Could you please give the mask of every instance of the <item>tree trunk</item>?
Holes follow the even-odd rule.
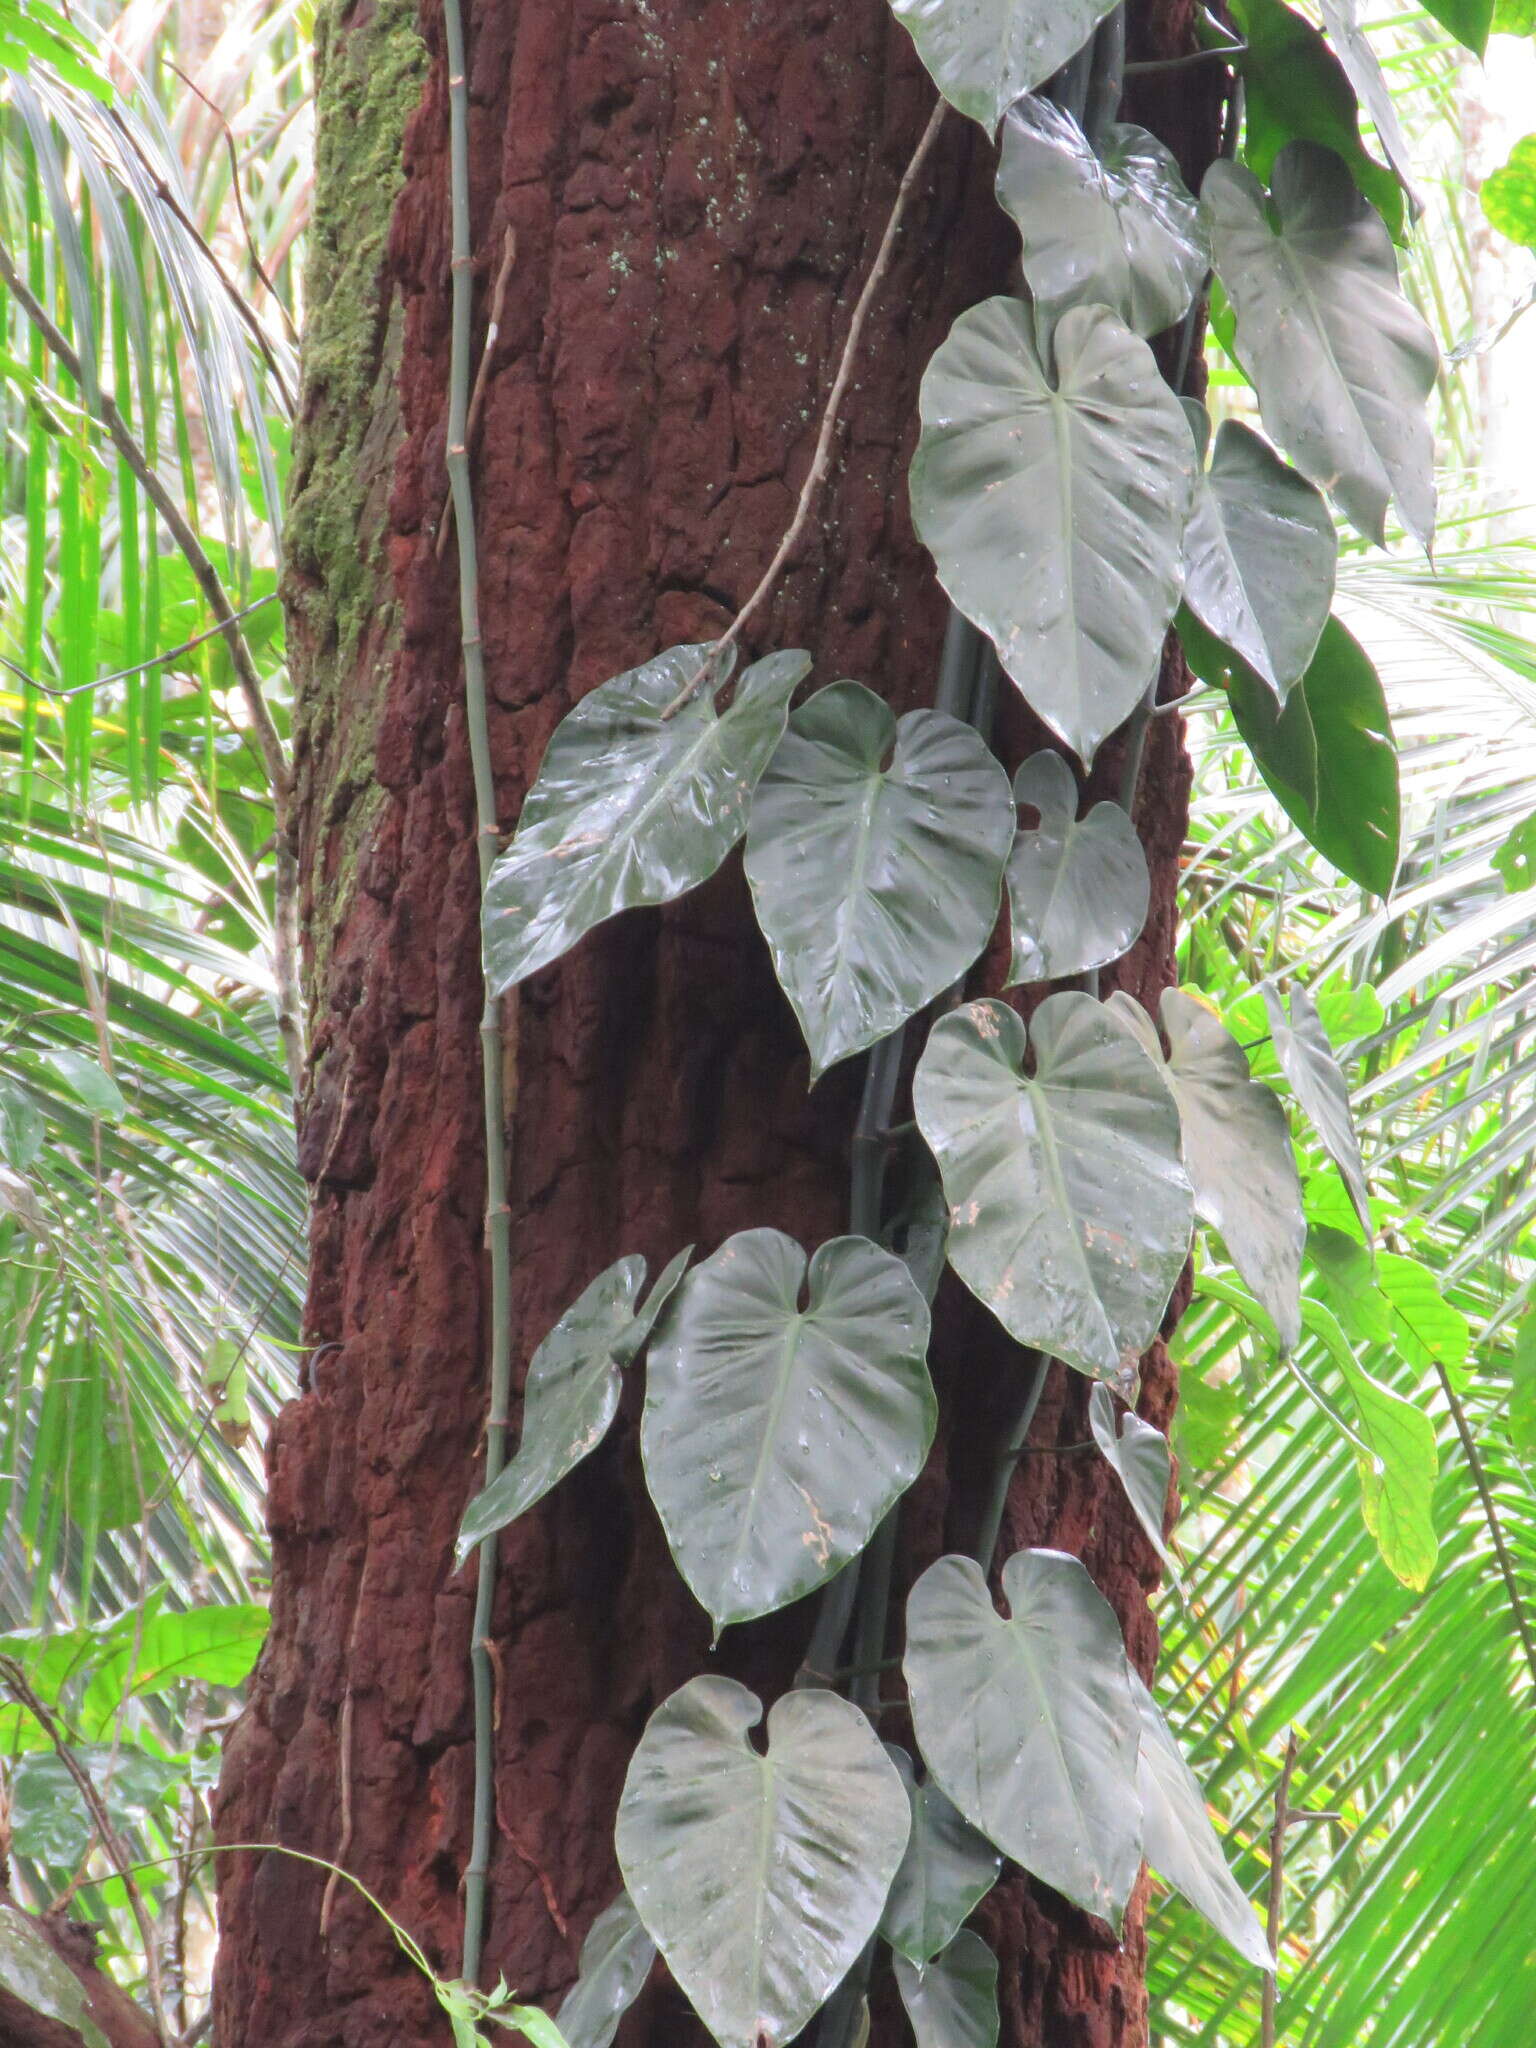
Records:
[[[306,1383],[270,1442],[273,1635],[226,1756],[217,1823],[224,1842],[275,1841],[339,1861],[373,1887],[446,1975],[456,1974],[472,1777],[468,1648],[474,1571],[453,1572],[452,1539],[476,1478],[485,1393],[476,877],[452,546],[441,549],[449,272],[446,92],[436,5],[418,30],[405,0],[371,0],[327,20],[305,394],[288,545],[312,1060],[300,1152],[314,1194]],[[510,828],[552,728],[584,690],[670,644],[718,633],[759,575],[790,516],[856,293],[933,96],[884,0],[479,0],[468,23],[478,336],[506,250],[513,256],[473,455],[501,823]],[[529,985],[506,1016],[518,1360],[607,1262],[774,1224],[809,1245],[843,1230],[858,1061],[807,1093],[807,1065],[732,860],[710,885],[668,910],[618,918]],[[487,1964],[528,2000],[552,2000],[572,1978],[580,1936],[617,1888],[611,1825],[626,1764],[652,1707],[702,1668],[777,1690],[804,1651],[809,1603],[709,1644],[709,1625],[678,1580],[640,1482],[633,1386],[608,1444],[504,1539],[497,1609],[499,1846],[491,1880]],[[913,205],[864,347],[830,490],[753,643],[811,649],[818,679],[860,677],[902,709],[931,699],[945,607],[908,522],[904,484],[921,370],[959,308],[1006,284],[1015,242],[990,197],[991,154],[978,130],[952,114]],[[285,1856],[221,1858],[220,2048],[405,2048],[448,2038],[428,1991],[362,1900]],[[1010,1879],[983,1915],[1001,1958],[1006,2048],[1127,2048],[1146,2039],[1139,1904],[1124,1944],[1041,1888]],[[946,1447],[903,1511],[900,1586],[964,1531],[965,1487],[1020,1363],[984,1313],[947,1282],[933,1345]],[[1155,1560],[1100,1459],[1027,1457],[1009,1506],[1009,1537],[1078,1551],[1121,1614],[1137,1662],[1150,1668]],[[1176,717],[1154,720],[1137,813],[1155,875],[1148,931],[1113,979],[1147,999],[1168,981],[1186,782]],[[1207,66],[1135,103],[1199,176],[1216,122]],[[659,1971],[618,2038],[623,2048],[703,2039]],[[1086,1384],[1056,1368],[1034,1427],[1037,1447],[1084,1438]],[[1191,4],[1132,5],[1132,56],[1188,47]],[[1146,1368],[1143,1413],[1165,1423],[1175,1389],[1160,1347]],[[1015,701],[999,738],[1010,759],[1039,738]],[[877,2002],[875,2048],[906,2038]],[[1113,745],[1095,773],[1095,794],[1118,779]]]

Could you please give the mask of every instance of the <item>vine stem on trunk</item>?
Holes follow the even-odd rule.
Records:
[[[473,275],[468,164],[468,110],[464,24],[460,0],[445,0],[451,172],[451,324],[446,459],[456,534],[467,739],[473,778],[479,882],[482,898],[499,843],[479,600],[475,514],[468,453]],[[480,1026],[486,1181],[485,1232],[490,1272],[490,1360],[483,1485],[490,1485],[505,1463],[511,1376],[511,1255],[501,1027],[498,1000],[486,983]],[[489,1866],[495,1825],[494,1754],[496,1683],[490,1643],[496,1579],[496,1537],[480,1543],[471,1648],[474,1731],[473,1805],[470,1855],[465,1870],[461,1976],[468,1985],[479,1982]]]
[[[830,466],[833,439],[868,316],[891,263],[903,215],[923,165],[937,139],[948,111],[948,103],[940,98],[904,172],[879,245],[852,314],[835,377],[822,416],[815,449],[793,515],[766,570],[728,628],[713,645],[701,666],[663,710],[662,718],[669,721],[690,702],[708,677],[719,672],[720,657],[738,641],[746,624],[770,594],[801,539]]]

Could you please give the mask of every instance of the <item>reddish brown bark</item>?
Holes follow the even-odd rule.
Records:
[[[321,564],[295,564],[303,866],[314,969],[315,1042],[300,1150],[315,1191],[308,1389],[280,1418],[270,1445],[273,1635],[225,1762],[218,1831],[343,1857],[453,1975],[470,1809],[469,1573],[452,1572],[452,1535],[474,1479],[484,1397],[475,860],[459,683],[453,549],[436,554],[447,351],[446,111],[436,8],[428,8],[432,77],[410,134],[383,288],[405,324],[397,398],[376,397],[361,545],[382,540],[394,605],[345,653],[328,640]],[[470,17],[474,218],[484,291],[511,226],[518,248],[474,461],[502,822],[511,825],[552,726],[585,689],[671,643],[716,632],[754,581],[788,519],[856,289],[932,96],[883,0],[482,0]],[[610,924],[525,990],[509,1034],[518,1359],[587,1280],[622,1251],[653,1259],[763,1223],[812,1243],[843,1228],[856,1071],[838,1070],[814,1091],[734,862],[690,900]],[[696,1670],[721,1669],[772,1690],[793,1670],[810,1623],[804,1608],[730,1634],[715,1657],[645,1502],[630,1408],[604,1449],[504,1539],[495,1632],[500,1673],[499,1850],[492,1878],[487,1965],[532,2000],[568,1983],[581,1933],[616,1888],[610,1826],[627,1758],[652,1706]],[[832,489],[755,642],[811,648],[820,680],[856,675],[904,708],[931,695],[944,606],[908,524],[903,481],[921,369],[959,307],[1004,283],[1012,252],[979,133],[951,117],[869,333]],[[321,1932],[321,1878],[273,1854],[224,1860],[217,2032],[228,2048],[437,2043],[447,2034],[383,1927],[343,1887]],[[1008,2048],[1129,2048],[1146,2037],[1138,1913],[1122,1950],[1085,1918],[1015,1879],[985,1913],[1002,1960]],[[1097,1459],[1029,1458],[1009,1510],[1009,1535],[1081,1552],[1121,1613],[1138,1660],[1151,1662],[1153,1557]],[[980,1310],[946,1288],[934,1347],[948,1446],[904,1517],[903,1579],[943,1548],[953,1469],[973,1468],[999,1381],[1019,1367]],[[1155,722],[1139,807],[1155,870],[1153,920],[1119,979],[1148,997],[1167,981],[1186,784],[1174,719]],[[659,1980],[619,2035],[626,2048],[701,2038]],[[1036,1422],[1037,1445],[1084,1436],[1084,1388],[1057,1375]],[[1177,47],[1187,8],[1132,9],[1136,47]],[[1199,170],[1211,113],[1202,98],[1171,136]],[[1143,1411],[1162,1420],[1173,1404],[1171,1369],[1151,1362]],[[309,420],[341,401],[311,378]],[[1027,721],[1011,707],[1002,737],[1017,752]]]

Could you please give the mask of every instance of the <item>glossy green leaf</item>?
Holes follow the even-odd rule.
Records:
[[[469,1503],[457,1539],[456,1554],[460,1563],[476,1545],[528,1511],[602,1442],[617,1412],[623,1367],[634,1358],[683,1275],[692,1247],[676,1255],[659,1278],[643,1310],[636,1309],[647,1270],[643,1256],[623,1256],[591,1282],[538,1346],[530,1365],[524,1390],[522,1433],[515,1455],[493,1482]]]
[[[1242,660],[1211,638],[1185,608],[1179,614],[1179,635],[1191,667],[1206,681],[1229,691],[1234,720],[1263,777],[1306,838],[1342,872],[1378,896],[1391,893],[1400,855],[1401,809],[1397,755],[1382,685],[1366,652],[1337,619],[1329,618],[1307,673],[1280,710],[1272,693]]]
[[[1073,305],[1107,305],[1137,334],[1151,337],[1179,321],[1201,287],[1210,259],[1197,201],[1187,189],[1171,151],[1146,130],[1129,124],[1110,124],[1095,150],[1072,115],[1049,99],[1033,95],[1016,101],[1004,118],[997,182],[998,199],[1020,230],[1023,274],[1035,305],[1049,322]]]
[[[911,1831],[904,1857],[892,1885],[880,1924],[880,1932],[897,1952],[916,1965],[926,1964],[952,1941],[970,1913],[996,1883],[1002,1859],[987,1838],[975,1830],[931,1777],[919,1785],[906,1752],[887,1744],[887,1752],[903,1780],[911,1806]]]
[[[11,1770],[9,1816],[12,1842],[17,1855],[43,1869],[72,1874],[85,1858],[96,1835],[96,1824],[64,1759],[51,1751],[23,1756]],[[72,1759],[86,1772],[115,1828],[138,1828],[151,1816],[163,1824],[187,1781],[186,1759],[154,1755],[126,1741],[115,1745],[75,1744]]]
[[[1050,1550],[1019,1551],[1003,1566],[1002,1583],[1009,1619],[998,1616],[982,1570],[971,1558],[945,1556],[927,1569],[909,1594],[904,1666],[918,1744],[930,1771],[963,1815],[1013,1860],[1076,1903],[1117,1925],[1140,1866],[1142,1846],[1136,1783],[1138,1725],[1119,1622],[1078,1559]]]
[[[609,2048],[620,2021],[642,1990],[656,1954],[655,1943],[642,1925],[627,1891],[621,1891],[617,1899],[595,1919],[581,1947],[577,1981],[560,2006],[556,2019],[567,2048]]]
[[[1182,1159],[1193,1189],[1196,1214],[1220,1232],[1235,1266],[1275,1321],[1284,1348],[1291,1349],[1300,1336],[1300,1267],[1306,1235],[1301,1186],[1285,1112],[1271,1090],[1252,1080],[1241,1045],[1201,1000],[1175,988],[1161,996],[1160,1015],[1169,1044],[1166,1076],[1179,1109]],[[1158,1058],[1162,1050],[1144,1010],[1119,990],[1108,1000]]]
[[[918,54],[940,92],[956,108],[992,132],[1012,102],[1044,82],[1086,43],[1102,18],[1112,10],[1113,0],[890,0],[896,18],[913,38]]]
[[[1160,376],[1148,346],[1103,306],[1067,310],[1055,327],[1053,375],[1037,354],[1030,313],[1013,298],[992,298],[962,314],[929,365],[921,387],[922,432],[909,479],[914,522],[956,607],[994,641],[1003,665],[1033,710],[1086,761],[1138,703],[1155,671],[1182,580],[1182,538],[1194,484],[1193,450],[1178,402]]]
[[[746,874],[779,981],[797,1014],[810,1049],[813,1079],[839,1060],[876,1043],[964,973],[984,947],[996,920],[1003,868],[1015,822],[1006,773],[973,727],[935,710],[916,710],[897,721],[879,697],[855,682],[841,682],[819,692],[796,713],[754,796],[745,855]]]
[[[1238,654],[1283,701],[1310,664],[1331,609],[1338,539],[1322,494],[1281,460],[1257,434],[1239,422],[1227,420],[1218,429],[1210,469],[1201,470],[1186,538],[1185,605],[1217,639]],[[1202,405],[1184,401],[1203,461],[1210,421]]]
[[[1443,25],[1467,48],[1480,57],[1484,55],[1489,34],[1495,24],[1496,9],[1495,0],[1426,0],[1426,11]]]
[[[713,655],[709,644],[678,646],[598,687],[581,700],[556,729],[520,815],[516,836],[494,865],[484,901],[484,953],[489,984],[499,994],[563,955],[592,928],[623,909],[669,902],[709,877],[745,830],[752,791],[784,732],[790,694],[809,671],[809,658],[796,650],[769,655],[742,674],[728,709],[718,713],[707,686],[668,721],[662,714]]]
[[[761,2039],[788,2043],[808,2021],[872,1937],[911,1825],[905,1790],[865,1716],[842,1699],[820,1690],[791,1690],[769,1711],[766,1754],[757,1754],[747,1737],[763,1716],[758,1698],[730,1679],[699,1676],[670,1697],[652,1716],[630,1765],[619,1807],[615,1839],[621,1871],[637,1911],[676,1980],[722,2048],[760,2048]]]
[[[1059,979],[1106,965],[1124,954],[1140,934],[1146,919],[1150,885],[1145,854],[1131,819],[1118,803],[1101,801],[1079,822],[1077,783],[1064,758],[1045,749],[1021,764],[1014,781],[1014,803],[1032,806],[1039,814],[1037,826],[1019,830],[1006,866],[1012,938],[1008,984]]]
[[[1138,1786],[1143,1812],[1145,1858],[1152,1867],[1193,1905],[1244,1959],[1262,1970],[1273,1970],[1274,1962],[1260,1920],[1233,1878],[1209,1818],[1204,1795],[1151,1693],[1134,1669],[1128,1675],[1141,1722]]]
[[[1288,1019],[1278,987],[1267,979],[1260,987],[1269,1020],[1274,1051],[1299,1104],[1343,1177],[1368,1242],[1372,1228],[1364,1167],[1349,1102],[1348,1089],[1316,1005],[1301,983],[1291,984]]]
[[[950,1260],[958,1274],[1018,1340],[1100,1378],[1125,1378],[1152,1339],[1187,1255],[1193,1200],[1180,1160],[1177,1107],[1157,1066],[1122,1019],[1084,994],[1064,993],[1047,998],[1035,1012],[1028,1037],[1020,1017],[998,1000],[973,1003],[943,1019],[932,1030],[913,1083],[917,1121],[939,1164],[951,1213]],[[1032,1044],[1035,1071],[1023,1071]]]
[[[1479,195],[1483,210],[1491,225],[1501,234],[1520,245],[1536,250],[1536,133],[1522,137],[1513,145],[1508,160],[1484,179]]]
[[[90,1739],[104,1739],[125,1699],[164,1695],[177,1685],[189,1682],[230,1687],[241,1685],[253,1668],[269,1629],[268,1609],[254,1602],[215,1602],[187,1609],[129,1612],[105,1626],[82,1633],[80,1664],[92,1668],[80,1713],[81,1723]]]
[[[205,1348],[199,1364],[200,1379],[211,1404],[211,1418],[219,1437],[234,1448],[241,1448],[249,1439],[252,1417],[249,1393],[249,1374],[245,1344],[231,1338],[215,1337]]]
[[[922,1965],[899,1953],[893,1958],[896,1981],[918,2048],[996,2048],[1000,2029],[997,1958],[979,1934],[966,1929],[940,1954]]]
[[[1231,19],[1248,47],[1240,65],[1246,89],[1243,146],[1244,159],[1259,178],[1267,183],[1279,151],[1293,141],[1306,140],[1331,149],[1347,163],[1356,186],[1382,215],[1395,240],[1404,239],[1406,196],[1395,174],[1366,149],[1361,137],[1357,97],[1340,61],[1319,29],[1278,0],[1231,0]]]
[[[1128,1409],[1117,1426],[1114,1397],[1103,1383],[1093,1386],[1089,1406],[1090,1430],[1099,1450],[1118,1477],[1137,1520],[1160,1557],[1171,1566],[1172,1559],[1162,1534],[1171,1474],[1168,1443],[1163,1433]]]
[[[86,2048],[110,2048],[106,2037],[91,2019],[81,1983],[20,1910],[0,1902],[0,1987],[34,2011],[78,2033]]]
[[[774,1229],[753,1229],[734,1236],[687,1277],[651,1347],[641,1436],[646,1478],[680,1571],[718,1628],[773,1611],[813,1590],[860,1552],[890,1507],[921,1470],[933,1437],[937,1410],[925,1360],[930,1313],[903,1260],[860,1237],[840,1237],[821,1246],[809,1262],[796,1242]]]
[[[1437,353],[1429,328],[1401,292],[1390,234],[1372,207],[1357,193],[1345,163],[1330,150],[1300,141],[1281,149],[1272,171],[1272,196],[1241,166],[1218,160],[1206,174],[1201,194],[1216,266],[1236,316],[1236,352],[1256,388],[1265,425],[1306,476],[1330,491],[1365,536],[1384,543],[1386,515],[1393,501],[1408,532],[1427,547],[1434,527],[1433,446],[1424,403],[1436,377]]]

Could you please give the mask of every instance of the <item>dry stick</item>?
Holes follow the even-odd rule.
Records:
[[[0,666],[28,686],[53,699],[61,700],[114,684],[169,664],[211,639],[222,636],[226,629],[219,623],[142,661],[73,686],[59,686],[35,677],[24,668],[6,657],[0,655]],[[273,591],[234,611],[233,617],[238,622],[278,600]]]
[[[938,137],[948,110],[947,101],[939,100],[902,177],[884,233],[852,315],[834,382],[823,414],[815,450],[793,516],[768,567],[724,634],[714,643],[698,671],[661,712],[662,720],[670,720],[696,695],[707,676],[718,672],[721,657],[737,642],[747,622],[771,592],[804,533],[818,492],[828,471],[836,426],[868,316],[889,268],[905,207],[924,163]]]
[[[1463,1405],[1443,1364],[1436,1358],[1435,1370],[1450,1407],[1464,1451],[1479,1494],[1527,1664],[1536,1687],[1536,1643],[1479,1451]]]
[[[502,258],[493,289],[490,314],[468,412],[465,437],[467,443],[473,443],[482,411],[492,355],[499,333],[507,286],[516,259],[517,243],[515,230],[509,226],[505,230]],[[453,501],[451,487],[441,509],[435,548],[436,557],[442,559],[453,522]]]
[[[172,2032],[165,2004],[153,1927],[129,1860],[94,1783],[76,1758],[56,1719],[32,1688],[22,1665],[11,1657],[0,1657],[0,1679],[24,1709],[38,1721],[82,1797],[117,1877],[121,1880],[143,1944],[147,1992],[162,2040],[170,2040]]]
[[[1275,1794],[1275,1815],[1270,1838],[1270,1866],[1266,1921],[1266,1933],[1271,1955],[1277,1959],[1283,1901],[1283,1878],[1285,1837],[1290,1818],[1289,1793],[1298,1751],[1297,1737],[1293,1728],[1289,1734],[1285,1756]],[[1276,2048],[1277,1973],[1265,1972],[1262,1993],[1261,2048]]]
[[[299,338],[294,320],[262,262],[246,211],[240,179],[241,166],[233,132],[223,111],[172,58],[161,52],[162,61],[212,114],[221,131],[230,164],[231,188],[249,259],[255,273],[280,313],[290,341],[296,344]]]
[[[273,971],[278,1000],[278,1021],[294,1098],[300,1093],[304,1061],[303,1009],[298,977],[297,871],[289,835],[291,776],[280,736],[266,704],[252,655],[216,570],[193,529],[159,477],[112,397],[102,390],[95,410],[122,458],[166,526],[189,567],[225,638],[271,791],[275,832]],[[83,390],[85,386],[83,367],[76,351],[15,270],[7,250],[0,244],[0,282],[17,301],[54,356]]]

